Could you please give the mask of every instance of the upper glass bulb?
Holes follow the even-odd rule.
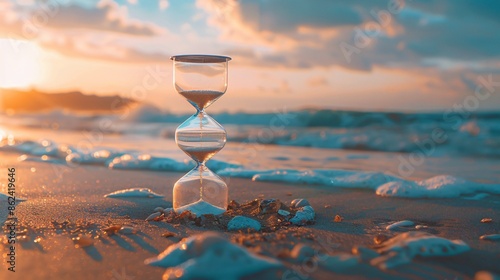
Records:
[[[174,62],[174,86],[177,91],[189,101],[198,111],[202,111],[223,95],[226,91],[228,83],[228,63],[231,59],[231,57],[210,55],[179,55],[171,57]]]

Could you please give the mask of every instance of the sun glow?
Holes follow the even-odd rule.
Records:
[[[29,88],[36,82],[39,76],[39,65],[38,61],[39,53],[39,47],[33,42],[10,39],[0,39],[0,88]]]

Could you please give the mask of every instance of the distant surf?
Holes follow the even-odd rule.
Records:
[[[228,130],[228,140],[232,142],[252,143],[333,149],[342,149],[409,153],[414,152],[438,154],[456,154],[492,157],[500,157],[500,112],[482,113],[463,115],[448,112],[440,113],[412,113],[366,112],[323,110],[301,110],[292,112],[282,111],[267,113],[220,113],[212,115]],[[113,114],[90,116],[64,111],[56,111],[33,114],[21,114],[9,117],[0,115],[0,123],[33,128],[54,128],[60,130],[68,130],[97,131],[106,134],[115,134],[174,139],[175,128],[186,119],[188,115],[165,113],[152,106],[142,105],[122,115]]]

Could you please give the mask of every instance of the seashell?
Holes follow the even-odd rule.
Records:
[[[164,213],[158,212],[156,212],[150,215],[146,218],[146,221],[157,220],[157,218],[158,218]]]
[[[490,218],[484,218],[479,222],[484,223],[491,223],[493,220]]]
[[[342,222],[342,220],[345,219],[341,216],[340,215],[336,215],[334,219],[334,222]]]

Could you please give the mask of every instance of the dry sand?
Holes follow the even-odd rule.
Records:
[[[16,273],[9,272],[5,262],[7,247],[2,247],[3,262],[0,271],[0,279],[160,279],[165,269],[144,265],[143,260],[157,255],[167,247],[183,238],[207,230],[193,225],[182,225],[174,226],[165,222],[145,221],[156,206],[171,207],[173,183],[184,174],[178,173],[110,170],[95,166],[79,166],[71,168],[43,163],[16,161],[17,154],[0,153],[2,193],[6,193],[7,167],[16,167],[17,185],[17,196],[28,198],[15,208],[20,228],[28,230],[29,239],[16,245]],[[385,228],[391,222],[408,219],[428,227],[427,231],[449,239],[463,239],[473,250],[458,256],[443,258],[418,259],[407,265],[385,271],[366,265],[354,271],[335,274],[317,267],[309,267],[284,261],[288,269],[300,270],[306,274],[302,276],[289,276],[282,279],[331,279],[336,276],[348,279],[362,279],[368,276],[387,279],[471,279],[477,270],[487,270],[500,275],[500,242],[478,240],[482,234],[500,233],[500,205],[498,196],[490,196],[480,200],[450,199],[401,199],[377,197],[372,191],[338,189],[319,186],[292,185],[256,182],[244,179],[230,178],[230,199],[243,202],[259,197],[275,198],[287,203],[296,198],[307,198],[316,211],[316,224],[307,226],[290,228],[286,231],[253,234],[223,233],[236,242],[244,240],[251,251],[275,257],[300,242],[331,253],[340,252],[350,252],[353,246],[372,246],[374,236],[381,233],[391,235]],[[145,187],[166,197],[160,198],[112,199],[103,196],[114,191],[135,187]],[[137,235],[102,235],[102,229],[111,224],[130,225],[140,230]],[[93,245],[85,248],[75,248],[72,238],[81,232],[89,232],[98,237]],[[281,279],[283,271],[270,271],[247,279]],[[175,237],[166,238],[161,235],[167,231],[175,233]],[[345,217],[341,223],[333,222],[335,215]],[[480,223],[481,218],[493,218],[493,223]],[[6,213],[2,203],[0,213]]]

